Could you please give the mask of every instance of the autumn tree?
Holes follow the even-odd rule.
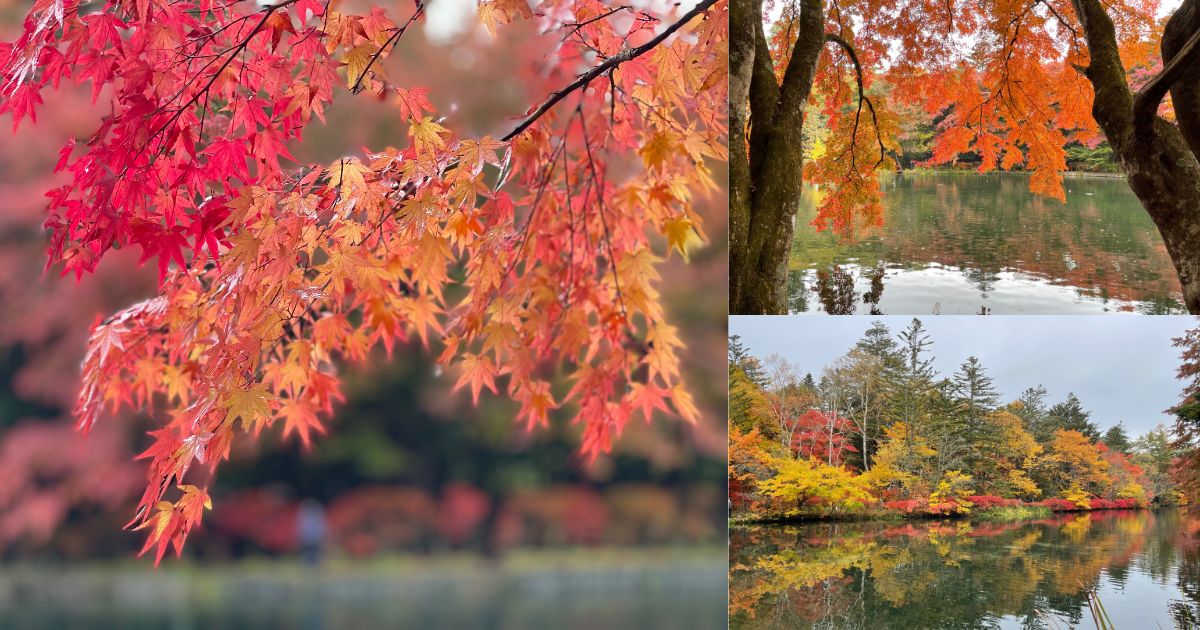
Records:
[[[1109,474],[1109,464],[1103,457],[1100,451],[1088,437],[1077,431],[1060,429],[1055,432],[1034,466],[1036,479],[1047,496],[1061,495],[1073,487],[1079,488],[1091,494],[1100,494],[1109,486],[1112,480]]]
[[[1021,419],[1009,411],[1001,409],[988,414],[985,420],[995,438],[986,443],[975,445],[976,450],[975,467],[971,469],[980,492],[1002,496],[1034,498],[1041,494],[1041,490],[1031,478],[1030,473],[1044,448],[1024,429]]]
[[[1180,349],[1180,364],[1175,374],[1184,384],[1180,402],[1168,410],[1176,417],[1172,429],[1172,446],[1179,453],[1179,459],[1173,469],[1175,480],[1181,490],[1189,497],[1200,496],[1200,327],[1187,331],[1184,335],[1173,340],[1173,345]]]
[[[1067,168],[1066,145],[1108,142],[1130,186],[1159,229],[1183,287],[1184,301],[1191,312],[1200,312],[1200,82],[1196,67],[1200,38],[1199,0],[1184,0],[1163,25],[1157,20],[1155,0],[1070,0],[851,1],[793,0],[766,14],[761,0],[736,0],[731,4],[730,113],[732,145],[730,227],[731,313],[782,312],[785,270],[801,188],[800,173],[831,191],[819,206],[815,227],[852,233],[859,224],[880,224],[878,172],[896,167],[897,113],[916,107],[938,120],[929,165],[949,164],[968,151],[979,157],[979,170],[1018,169],[1029,171],[1032,191],[1064,200],[1060,172]],[[806,159],[802,127],[812,109],[829,115],[831,146],[816,160]],[[876,83],[887,83],[887,94],[871,90]]]
[[[614,7],[592,0],[544,1],[535,12],[523,1],[480,2],[479,18],[493,36],[504,36],[510,23],[527,22],[554,43],[554,53],[521,77],[537,101],[499,137],[459,137],[452,114],[437,114],[426,88],[393,82],[384,62],[398,41],[425,17],[422,1],[391,16],[384,8],[310,0],[284,0],[273,4],[38,0],[15,41],[0,44],[0,114],[34,122],[45,98],[65,81],[88,85],[105,118],[92,137],[63,146],[57,168],[66,182],[48,193],[49,264],[66,274],[87,275],[114,249],[133,248],[158,270],[158,296],[120,311],[94,326],[83,368],[83,386],[74,412],[85,431],[109,408],[151,409],[162,422],[146,452],[148,480],[133,526],[149,531],[144,551],[179,550],[208,507],[207,480],[238,435],[258,436],[274,426],[308,444],[342,395],[334,365],[409,341],[439,346],[440,358],[476,402],[485,389],[520,403],[518,420],[531,429],[545,425],[556,408],[572,408],[587,458],[606,451],[629,418],[666,413],[694,419],[697,411],[678,377],[681,342],[658,301],[656,262],[673,251],[686,258],[688,239],[704,233],[691,200],[717,188],[706,162],[724,159],[726,18],[722,2],[703,0],[689,9]],[[342,91],[389,101],[408,132],[387,146],[325,164],[295,164],[288,146],[321,119]]]

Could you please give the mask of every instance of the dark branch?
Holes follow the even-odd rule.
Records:
[[[531,114],[515,128],[500,140],[508,141],[520,134],[559,102],[575,91],[585,87],[594,79],[627,61],[634,59],[651,50],[692,19],[703,13],[714,4],[717,0],[703,0],[653,39],[640,46],[623,50],[581,75],[571,84],[559,91],[555,92]]]
[[[1200,58],[1200,30],[1196,30],[1173,58],[1164,66],[1163,70],[1141,88],[1135,95],[1133,106],[1134,126],[1136,131],[1151,132],[1159,105],[1173,84],[1185,74]]]
[[[379,58],[383,56],[389,47],[393,46],[410,26],[422,15],[425,9],[424,3],[418,0],[416,4],[416,10],[404,25],[397,29],[372,56],[367,64],[351,88],[350,92],[356,94],[361,91],[363,81]]]
[[[855,68],[860,111],[863,103],[867,105],[870,112],[875,133],[879,148],[880,156],[877,162],[876,167],[882,164],[886,155],[886,150],[883,143],[879,128],[877,114],[872,101],[865,95],[862,68],[853,46],[848,41],[835,34],[829,33],[825,35],[826,42],[835,43],[844,50]],[[857,133],[858,119],[856,114],[855,125],[852,140]]]

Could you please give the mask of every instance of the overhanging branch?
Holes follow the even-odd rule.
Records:
[[[875,166],[877,167],[883,163],[886,155],[886,150],[883,143],[879,128],[877,114],[872,101],[865,95],[864,88],[862,67],[853,46],[846,40],[836,34],[826,33],[825,41],[836,44],[844,50],[851,61],[855,69],[860,112],[863,102],[867,105],[872,121],[879,148],[880,157]],[[854,143],[857,133],[859,120],[857,112],[851,142]]]
[[[1134,124],[1135,130],[1143,132],[1152,131],[1152,124],[1156,116],[1158,108],[1171,86],[1200,59],[1200,29],[1193,33],[1175,56],[1164,66],[1163,70],[1142,87],[1135,95],[1133,107]]]
[[[687,12],[658,35],[641,46],[625,49],[607,59],[602,63],[587,71],[566,87],[554,93],[516,127],[500,140],[508,141],[520,134],[559,102],[575,91],[585,87],[593,80],[623,63],[634,59],[651,50],[695,17],[703,13],[714,4],[717,0],[701,0],[697,5]]]

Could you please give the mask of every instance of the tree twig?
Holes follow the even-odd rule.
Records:
[[[703,0],[653,39],[638,47],[625,49],[607,59],[578,77],[574,82],[553,94],[501,140],[507,142],[521,133],[562,100],[575,91],[587,86],[594,79],[625,62],[634,59],[651,50],[693,18],[703,13],[714,4],[717,0]]]

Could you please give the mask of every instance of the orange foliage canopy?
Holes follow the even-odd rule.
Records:
[[[707,0],[690,11],[613,8],[595,0],[551,0],[532,12],[524,0],[480,2],[479,18],[494,35],[510,22],[529,21],[561,43],[530,75],[530,92],[554,95],[504,138],[461,138],[431,104],[425,88],[391,83],[381,61],[425,12],[419,1],[396,20],[377,6],[362,11],[336,0],[286,0],[261,7],[242,2],[113,0],[93,6],[74,0],[38,0],[16,42],[0,44],[0,113],[34,121],[44,95],[64,81],[89,82],[109,115],[86,146],[64,146],[58,167],[70,182],[49,193],[50,262],[80,276],[114,247],[135,246],[160,269],[159,296],[104,319],[92,332],[76,413],[83,430],[95,424],[105,408],[162,406],[163,425],[142,457],[149,460],[148,483],[135,521],[159,559],[172,543],[177,552],[210,503],[206,489],[189,471],[227,458],[237,433],[256,435],[277,424],[307,444],[341,395],[335,359],[363,360],[373,348],[417,339],[442,343],[442,363],[457,365],[459,383],[477,402],[484,389],[518,401],[520,420],[531,428],[547,424],[550,412],[570,401],[584,430],[582,449],[590,458],[607,449],[630,417],[662,411],[694,420],[697,410],[679,380],[679,339],[658,301],[655,267],[664,245],[684,251],[686,235],[701,230],[691,199],[716,188],[704,160],[724,160],[725,4]],[[323,114],[341,87],[391,101],[409,131],[399,145],[325,164],[291,165],[287,145]],[[551,378],[560,365],[571,387],[555,392]]]
[[[829,135],[824,148],[806,162],[806,178],[828,189],[813,225],[851,234],[859,224],[877,225],[882,221],[878,172],[897,167],[901,126],[906,112],[916,112],[937,122],[929,166],[952,164],[965,152],[981,157],[979,171],[1021,169],[1031,171],[1031,191],[1064,201],[1060,172],[1067,169],[1065,145],[1074,141],[1093,146],[1103,138],[1091,114],[1093,91],[1082,71],[1089,61],[1081,27],[1069,0],[839,0],[826,4],[827,43],[821,56],[810,104],[826,117]],[[1121,55],[1127,71],[1135,77],[1156,66],[1159,33],[1158,0],[1124,0],[1111,6]],[[780,72],[795,45],[798,2],[783,2],[772,31],[771,53]]]

